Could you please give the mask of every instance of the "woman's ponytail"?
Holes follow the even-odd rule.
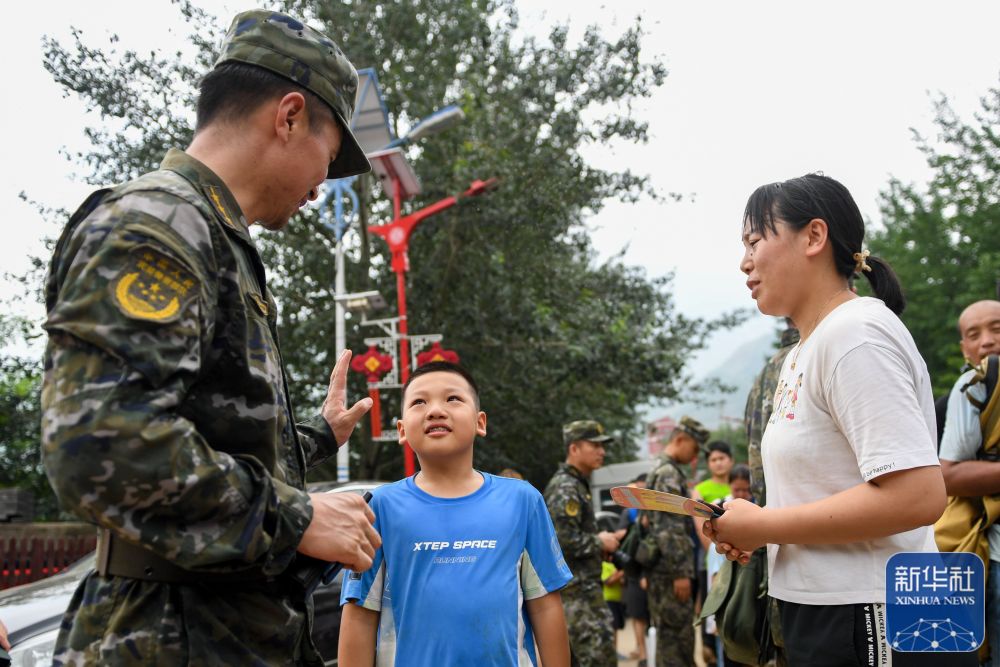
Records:
[[[906,302],[899,279],[888,262],[880,258],[872,256],[868,256],[864,259],[865,267],[859,272],[867,278],[876,297],[882,300],[889,309],[898,316],[905,310]]]

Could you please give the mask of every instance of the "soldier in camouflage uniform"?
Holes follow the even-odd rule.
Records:
[[[643,511],[641,520],[648,521],[649,533],[656,545],[657,557],[647,570],[648,591],[651,625],[656,628],[656,665],[663,667],[688,667],[694,663],[694,605],[691,582],[695,574],[694,550],[691,517],[663,512]],[[647,479],[647,488],[678,495],[689,496],[687,481],[683,468],[697,458],[700,448],[709,439],[709,432],[700,422],[685,416],[680,420]]]
[[[349,128],[358,77],[352,65],[329,39],[286,15],[254,10],[236,16],[214,69],[202,81],[195,138],[186,151],[171,149],[159,169],[127,184],[92,194],[69,222],[56,247],[46,286],[48,340],[43,391],[43,456],[47,472],[63,506],[100,527],[98,570],[85,577],[71,602],[57,642],[54,664],[121,665],[323,665],[311,640],[311,601],[292,576],[310,556],[365,569],[380,541],[371,524],[372,512],[354,494],[307,494],[304,489],[306,469],[333,454],[371,404],[366,398],[347,410],[345,384],[349,353],[339,358],[321,415],[296,427],[277,341],[275,304],[266,285],[264,268],[248,229],[248,220],[279,230],[326,178],[366,172],[370,167]]]
[[[598,532],[588,479],[592,472],[603,465],[604,443],[612,441],[599,422],[589,420],[573,421],[563,427],[563,440],[567,450],[567,457],[547,485],[544,495],[565,559],[574,576],[574,580],[561,591],[572,656],[572,664],[579,667],[613,667],[617,662],[612,616],[603,596],[601,573],[603,556],[618,549],[620,535],[604,531]]]
[[[773,408],[773,398],[784,359],[799,340],[799,333],[789,319],[787,325],[781,336],[780,349],[771,357],[755,380],[748,395],[745,411],[745,426],[748,439],[748,458],[751,471],[751,490],[756,504],[763,506],[766,500],[766,494],[760,446],[765,426],[768,422]]]
[[[766,504],[766,486],[763,471],[761,445],[764,429],[770,418],[773,408],[773,398],[785,358],[799,340],[799,332],[790,319],[786,319],[786,328],[782,333],[780,341],[780,349],[771,357],[755,380],[748,395],[745,411],[745,426],[748,439],[748,456],[751,473],[751,491],[755,503],[762,506]],[[777,600],[771,599],[769,610],[770,627],[776,650],[776,662],[779,667],[786,664],[782,650],[783,644]],[[766,559],[766,547],[762,547],[753,554],[753,558]],[[763,590],[767,591],[767,570],[766,567],[761,570],[764,578],[760,584]]]

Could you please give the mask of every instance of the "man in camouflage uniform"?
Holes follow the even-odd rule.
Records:
[[[574,576],[574,580],[561,591],[569,637],[573,665],[580,667],[613,667],[617,662],[612,616],[603,596],[601,573],[604,554],[614,552],[622,535],[598,530],[588,481],[592,472],[603,465],[605,443],[613,440],[598,421],[582,420],[571,422],[563,427],[563,440],[567,450],[566,458],[546,487],[544,495],[564,557]]]
[[[656,628],[656,665],[664,667],[687,667],[693,664],[694,650],[692,579],[695,575],[694,549],[691,517],[663,512],[643,511],[641,520],[648,521],[649,532],[656,544],[657,556],[652,564],[647,564],[648,597],[652,627]],[[699,422],[685,415],[672,433],[647,480],[647,488],[677,495],[689,496],[684,468],[697,458],[700,448],[709,439],[709,431]]]
[[[763,471],[761,445],[764,429],[769,420],[773,410],[773,398],[785,358],[799,340],[799,332],[790,319],[786,319],[786,329],[781,333],[780,348],[768,361],[755,379],[747,398],[744,421],[748,440],[748,458],[751,471],[751,492],[756,504],[763,506],[766,501],[766,486]],[[769,610],[770,627],[776,650],[775,660],[779,666],[786,664],[782,649],[783,643],[780,626],[780,618],[777,601],[772,598]],[[766,559],[766,547],[761,547],[751,557],[758,559]],[[765,591],[767,587],[767,570],[765,566],[761,569],[764,578],[760,585]]]
[[[773,410],[773,398],[782,366],[787,355],[799,340],[799,333],[790,320],[786,320],[786,329],[781,333],[780,348],[768,361],[755,379],[747,398],[744,421],[748,440],[748,459],[751,470],[751,490],[756,504],[765,506],[766,494],[760,445],[765,427]]]
[[[202,81],[194,140],[185,151],[170,149],[159,169],[127,184],[92,194],[69,222],[56,247],[46,287],[48,341],[43,390],[43,456],[47,472],[63,506],[100,527],[98,570],[85,577],[71,602],[56,645],[55,664],[120,665],[323,665],[310,639],[311,601],[293,576],[312,557],[365,569],[379,543],[370,509],[354,494],[309,494],[304,491],[306,469],[333,454],[371,404],[366,398],[347,410],[345,384],[349,353],[338,360],[320,416],[296,427],[277,343],[276,310],[247,222],[279,230],[327,177],[348,176],[371,168],[349,129],[358,78],[353,66],[331,40],[288,16],[255,10],[235,17],[215,67]]]

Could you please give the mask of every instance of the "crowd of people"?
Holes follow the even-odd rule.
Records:
[[[72,216],[55,248],[46,287],[43,461],[62,506],[101,528],[98,569],[83,580],[68,609],[55,649],[55,665],[324,664],[310,639],[311,599],[291,573],[320,561],[344,563],[352,572],[344,579],[340,665],[614,665],[614,619],[605,598],[601,571],[634,526],[636,570],[624,571],[624,614],[656,627],[656,665],[691,665],[696,600],[722,566],[765,558],[781,660],[793,665],[975,664],[974,654],[899,654],[887,641],[884,620],[886,559],[895,553],[937,550],[931,525],[943,514],[948,494],[987,496],[1000,490],[997,462],[980,454],[994,445],[981,436],[990,404],[973,374],[965,375],[950,397],[938,462],[934,404],[927,369],[899,316],[906,302],[890,266],[864,249],[864,221],[849,191],[833,178],[815,174],[762,186],[752,193],[743,214],[741,269],[760,312],[793,321],[798,333],[768,365],[748,400],[751,469],[731,468],[732,455],[695,420],[682,418],[645,480],[649,488],[724,503],[724,515],[694,524],[685,516],[660,512],[626,514],[618,531],[600,531],[595,522],[587,476],[602,464],[608,435],[595,420],[572,421],[562,431],[566,458],[542,495],[525,481],[480,472],[473,467],[473,443],[488,432],[477,385],[469,371],[440,361],[419,367],[403,387],[398,439],[411,445],[421,465],[418,474],[376,490],[369,506],[352,494],[308,494],[304,474],[345,442],[372,402],[346,403],[347,352],[336,361],[325,403],[314,419],[296,424],[278,344],[276,309],[249,225],[281,230],[325,180],[371,169],[349,125],[359,77],[335,42],[287,14],[258,10],[237,15],[223,41],[219,59],[201,82],[194,139],[186,149],[170,149],[159,169],[123,185],[94,192]],[[960,319],[962,347],[972,364],[995,351],[1000,314],[995,302],[972,305]],[[685,472],[705,445],[710,478],[691,488]],[[994,647],[996,641],[998,566],[991,565],[989,619]],[[851,285],[864,277],[875,296],[858,297]]]

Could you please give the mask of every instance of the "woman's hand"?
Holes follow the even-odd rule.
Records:
[[[750,554],[758,548],[767,544],[764,521],[766,512],[758,506],[745,500],[739,499],[726,502],[724,506],[725,512],[723,516],[706,521],[703,526],[703,534],[715,543],[717,552],[726,555],[729,560],[736,560],[744,564],[749,561]]]

